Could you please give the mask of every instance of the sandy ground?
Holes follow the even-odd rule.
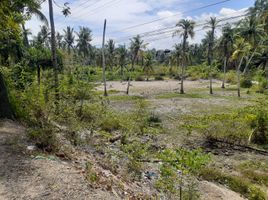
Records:
[[[170,92],[179,91],[180,87],[180,81],[172,80],[168,80],[164,81],[133,81],[131,82],[130,93],[132,95],[141,95],[148,96],[162,93],[166,92]],[[199,89],[204,88],[202,89],[208,88],[209,84],[210,83],[206,80],[201,80],[197,81],[185,81],[184,84],[185,89],[186,93],[188,89]],[[127,84],[127,82],[114,81],[111,81],[107,82],[107,89],[110,90],[116,90],[122,92],[126,92]],[[220,87],[221,83],[220,81],[214,80],[212,84],[216,87]],[[102,85],[98,87],[97,86],[97,90],[103,90],[103,85]]]

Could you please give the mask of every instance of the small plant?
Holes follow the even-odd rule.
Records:
[[[184,197],[189,197],[189,199],[197,199],[198,195],[196,191],[195,181],[191,176],[197,174],[200,169],[210,161],[210,155],[202,153],[200,149],[191,151],[182,148],[180,149],[166,149],[157,156],[162,160],[162,164],[160,167],[160,172],[161,176],[156,183],[156,187],[161,191],[169,194],[169,198],[174,195],[181,198],[188,199]]]
[[[99,182],[100,178],[99,176],[94,169],[92,164],[91,162],[87,162],[86,165],[86,176],[87,180],[91,182],[91,183],[95,183]]]

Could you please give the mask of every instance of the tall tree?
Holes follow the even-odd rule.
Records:
[[[240,37],[239,36],[234,44],[234,48],[235,50],[232,55],[232,59],[236,61],[238,63],[236,68],[237,72],[237,89],[238,97],[240,97],[241,96],[240,91],[240,72],[241,66],[243,62],[246,55],[250,50],[251,47],[249,43],[245,41],[245,39]]]
[[[67,26],[66,30],[62,30],[64,31],[64,40],[66,44],[68,52],[68,53],[70,56],[71,48],[73,49],[73,45],[75,40],[75,37],[73,33],[74,33],[74,29],[69,26]]]
[[[210,20],[208,21],[208,25],[203,28],[210,28],[210,33],[208,38],[209,38],[208,44],[207,57],[207,62],[209,66],[209,71],[210,87],[210,94],[213,94],[212,83],[212,68],[213,56],[213,52],[215,37],[215,33],[218,22],[216,18],[217,17],[210,17]]]
[[[178,27],[178,30],[175,31],[173,35],[180,35],[178,36],[182,37],[182,59],[181,82],[181,86],[180,93],[183,94],[184,94],[184,81],[186,62],[186,48],[187,40],[189,37],[189,35],[191,39],[192,38],[194,37],[194,30],[195,22],[191,20],[183,19],[176,24],[176,27]]]
[[[92,32],[89,28],[85,27],[80,27],[80,30],[77,34],[78,38],[77,41],[77,46],[79,55],[83,55],[84,58],[88,57],[90,54],[91,46],[90,42],[92,41],[92,36],[91,32]]]
[[[114,63],[115,51],[115,44],[114,40],[110,39],[109,39],[106,45],[107,52],[108,56],[108,63],[107,63],[109,67],[110,70],[113,70]]]
[[[138,53],[140,50],[140,49],[144,47],[144,41],[141,39],[140,35],[138,35],[136,36],[131,39],[130,47],[131,57],[131,67],[130,71],[133,71],[134,69],[134,65],[138,55]],[[131,75],[129,74],[128,80],[127,89],[126,93],[129,94],[129,89],[130,85]]]
[[[56,51],[56,45],[55,28],[54,22],[53,5],[53,0],[48,0],[49,8],[49,17],[50,21],[51,37],[51,46],[52,58],[52,62],[54,73],[54,81],[55,99],[56,110],[58,113],[58,103],[60,98],[59,97],[59,90],[58,85],[59,87],[58,73],[59,69],[58,68],[57,58]]]
[[[222,29],[222,35],[219,42],[220,49],[222,50],[224,57],[223,64],[224,62],[223,69],[224,75],[221,88],[225,88],[226,75],[228,63],[230,58],[233,45],[234,39],[234,29],[232,29],[230,24],[227,23]]]
[[[118,64],[120,68],[120,74],[123,79],[124,73],[124,68],[126,67],[127,57],[127,50],[125,45],[120,45],[117,49]]]
[[[149,77],[150,75],[153,71],[153,58],[151,53],[150,52],[146,52],[144,57],[144,61],[143,72],[144,72],[146,76],[146,80],[149,81]]]

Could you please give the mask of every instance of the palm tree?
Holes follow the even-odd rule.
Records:
[[[186,61],[186,46],[188,37],[193,38],[194,36],[194,30],[195,22],[191,20],[183,19],[176,24],[176,25],[179,29],[175,31],[173,35],[178,35],[183,38],[182,43],[182,63],[181,80],[181,86],[180,93],[183,94],[184,94],[184,87],[183,83],[184,81],[184,77]]]
[[[48,0],[49,8],[50,27],[51,29],[51,45],[52,57],[52,61],[54,72],[54,79],[55,97],[56,109],[58,109],[59,94],[58,87],[59,83],[58,78],[58,68],[56,52],[56,43],[55,30],[53,8],[53,4],[52,0]]]
[[[58,31],[56,35],[57,46],[60,50],[61,49],[64,47],[64,42],[62,41],[63,37],[63,35],[61,35]]]
[[[45,15],[40,11],[41,9],[41,2],[37,0],[32,0],[34,1],[29,2],[21,11],[23,14],[25,18],[30,19],[32,16],[33,15],[37,17],[40,21],[44,23],[45,26],[48,26],[48,21]],[[21,24],[23,32],[23,38],[24,44],[27,48],[29,46],[28,33],[27,29],[25,27],[25,22],[24,20]]]
[[[152,71],[153,73],[153,66],[152,68],[153,64],[153,58],[151,53],[150,52],[146,52],[144,56],[144,64],[143,71],[146,75],[147,79],[146,77],[146,80],[149,81],[149,76],[151,73]]]
[[[234,44],[234,48],[235,50],[232,55],[232,59],[236,61],[240,60],[236,70],[237,70],[237,87],[238,97],[240,97],[241,96],[240,91],[240,69],[244,59],[246,55],[250,51],[251,45],[247,42],[246,42],[244,38],[239,37]]]
[[[127,54],[127,50],[125,46],[126,45],[120,45],[117,50],[118,62],[120,68],[120,72],[122,79],[124,74],[124,69],[126,65]]]
[[[248,70],[249,65],[248,63],[250,63],[256,52],[259,45],[261,44],[263,36],[265,35],[264,28],[264,24],[260,24],[258,19],[254,16],[252,15],[242,20],[238,29],[240,35],[244,37],[251,45],[252,47],[251,51],[251,55],[248,59],[248,61],[245,67],[244,70],[243,74],[247,72]]]
[[[64,40],[67,46],[68,53],[70,56],[71,48],[73,49],[73,45],[75,40],[75,36],[73,35],[74,29],[69,26],[67,26],[66,30],[62,30],[64,31]]]
[[[109,39],[106,46],[108,55],[108,63],[107,63],[111,71],[113,69],[114,61],[115,48],[115,44],[114,40],[110,39]]]
[[[141,39],[140,35],[138,35],[134,37],[131,40],[130,46],[131,56],[131,67],[130,71],[133,71],[134,69],[134,65],[138,55],[139,51],[143,48],[145,48],[146,45],[143,44],[144,41],[142,40]],[[131,75],[129,75],[128,80],[127,89],[126,94],[129,94],[129,89],[130,85]]]
[[[80,29],[79,33],[77,33],[78,38],[77,40],[78,44],[77,42],[78,53],[79,55],[83,55],[84,57],[84,58],[88,56],[89,56],[91,48],[91,46],[90,42],[92,41],[92,36],[91,32],[92,32],[89,28],[85,27],[80,27]]]
[[[223,69],[224,75],[221,88],[225,88],[226,75],[227,67],[230,55],[231,50],[232,50],[234,39],[234,29],[232,29],[230,24],[227,23],[222,29],[222,35],[219,42],[220,48],[221,49],[223,50],[224,60],[224,65]]]
[[[138,55],[139,51],[144,47],[143,43],[144,43],[143,39],[142,41],[140,35],[135,36],[137,37],[133,37],[133,39],[131,39],[130,47],[131,55],[131,68],[132,72],[134,69],[134,65]]]
[[[212,85],[212,75],[211,73],[212,69],[213,53],[214,43],[215,37],[215,33],[218,22],[216,18],[217,17],[210,17],[210,19],[207,26],[204,26],[204,28],[209,28],[211,29],[209,34],[208,35],[208,47],[207,58],[207,62],[209,66],[210,70],[209,74],[210,84],[210,94],[213,94]]]

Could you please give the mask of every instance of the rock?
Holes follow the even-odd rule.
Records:
[[[29,145],[31,146],[27,146],[26,150],[29,151],[34,151],[38,148],[34,145]]]

